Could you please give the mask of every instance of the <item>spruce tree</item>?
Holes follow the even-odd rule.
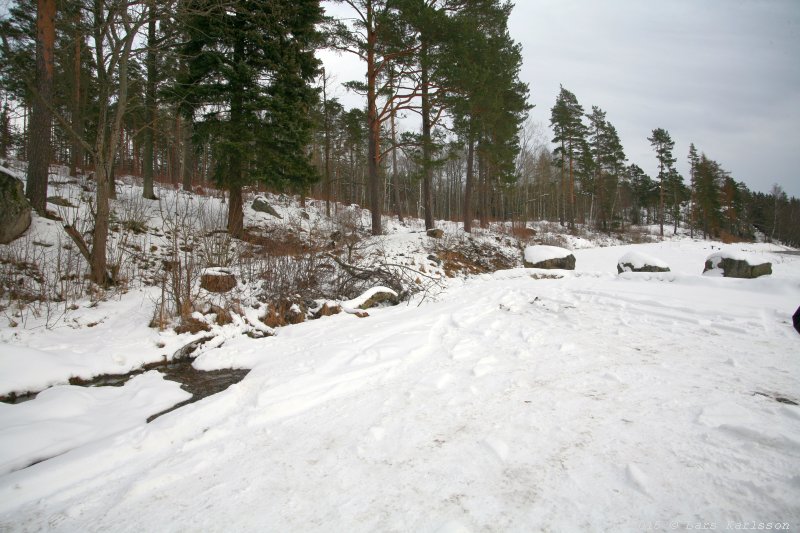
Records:
[[[184,22],[188,36],[183,52],[188,57],[188,72],[180,77],[175,89],[184,113],[195,121],[195,134],[211,142],[217,166],[214,173],[215,180],[229,191],[228,231],[235,237],[243,237],[242,187],[255,180],[304,191],[317,177],[306,153],[306,146],[310,143],[311,125],[310,110],[318,97],[311,85],[319,67],[313,51],[320,38],[315,26],[323,19],[319,0],[246,0],[227,5],[208,0],[189,0]]]

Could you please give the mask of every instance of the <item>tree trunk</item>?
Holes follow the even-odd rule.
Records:
[[[368,153],[368,175],[372,229],[372,235],[378,235],[382,234],[382,222],[381,218],[383,200],[382,196],[383,188],[379,171],[380,153],[380,123],[377,108],[377,70],[376,57],[377,35],[373,13],[373,8],[371,2],[367,6],[366,24],[367,32],[367,97]]]
[[[428,53],[427,44],[423,39],[420,52],[421,74],[421,108],[422,130],[423,182],[423,201],[425,224],[426,230],[434,229],[434,221],[432,191],[431,132],[431,122],[430,115],[431,109],[429,91]]]
[[[240,239],[244,237],[243,226],[243,202],[242,187],[238,183],[230,184],[230,192],[228,218],[228,231],[231,236]]]
[[[90,267],[91,271],[90,277],[93,282],[103,287],[107,287],[113,283],[113,279],[107,269],[107,248],[110,212],[109,202],[110,198],[109,164],[100,156],[96,161],[95,169],[96,191],[96,215],[93,235]]]
[[[392,181],[396,212],[399,222],[403,223],[403,213],[400,190],[398,166],[397,164],[396,129],[395,113],[393,109],[391,116],[391,131],[393,148],[392,153]]]
[[[85,104],[83,96],[82,83],[83,74],[81,66],[83,38],[80,28],[81,15],[79,10],[75,17],[75,26],[76,30],[73,36],[74,41],[73,82],[72,117],[71,115],[72,127],[77,136],[83,137],[83,108]],[[76,138],[72,138],[71,145],[71,154],[70,175],[77,176],[78,169],[82,169],[84,162],[84,149],[82,143]]]
[[[30,142],[26,195],[34,209],[41,215],[45,215],[49,166],[51,157],[51,130],[52,116],[48,106],[52,104],[53,89],[56,0],[38,0],[36,24],[37,29],[36,50],[36,78],[38,97],[34,99],[29,136]]]
[[[146,123],[143,133],[143,163],[142,167],[143,187],[143,197],[147,199],[156,199],[154,191],[154,173],[153,169],[154,153],[154,137],[156,98],[156,53],[155,49],[156,43],[156,5],[154,0],[149,0],[148,7],[149,12],[146,63],[146,75],[144,117]]]
[[[332,187],[330,161],[331,144],[330,139],[330,115],[329,104],[327,96],[327,80],[324,66],[322,70],[323,92],[324,132],[325,137],[324,142],[324,178],[326,205],[326,216],[331,217],[331,209]]]
[[[184,118],[182,132],[183,131],[182,153],[181,166],[181,172],[182,186],[184,191],[192,191],[193,164],[192,125],[191,121]]]

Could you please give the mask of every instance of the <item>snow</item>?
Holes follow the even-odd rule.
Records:
[[[0,404],[0,475],[25,467],[36,461],[56,456],[83,445],[139,426],[151,415],[164,410],[179,402],[187,399],[192,395],[180,389],[179,383],[164,380],[162,375],[154,370],[134,377],[121,387],[95,387],[91,388],[65,385],[58,386],[42,391],[35,399],[16,405]]]
[[[660,268],[668,268],[668,265],[663,261],[659,259],[640,251],[629,251],[618,260],[618,265],[622,266],[625,265],[629,265],[636,269],[640,269],[646,266],[652,266]]]
[[[564,248],[554,246],[538,245],[526,247],[524,251],[524,258],[527,263],[534,264],[553,259],[560,259],[573,254],[573,252]]]
[[[259,309],[247,308],[229,324],[212,328],[215,339],[204,344],[193,365],[198,369],[251,368],[249,375],[229,389],[146,422],[147,417],[186,398],[186,393],[154,372],[143,373],[120,388],[63,386],[68,377],[124,372],[164,358],[205,333],[181,335],[148,327],[159,288],[134,290],[100,302],[83,302],[53,328],[41,317],[22,327],[0,324],[0,394],[51,387],[22,405],[0,404],[0,531],[584,531],[627,531],[684,529],[703,522],[720,528],[749,521],[800,524],[800,407],[785,402],[800,403],[798,339],[790,318],[800,302],[800,258],[770,244],[740,244],[734,250],[773,264],[773,275],[751,280],[702,276],[705,257],[724,248],[718,243],[677,237],[659,242],[598,247],[575,239],[576,270],[545,278],[524,267],[441,282],[441,291],[400,306],[381,308],[362,318],[346,313],[267,331],[275,335],[256,339],[242,334],[258,323]],[[393,262],[430,267],[418,220],[389,224],[379,244]],[[637,275],[615,273],[618,259],[655,255],[670,265],[672,272]],[[34,230],[54,240],[57,229],[37,217]],[[346,210],[368,228],[365,211],[353,207]],[[273,201],[288,218],[301,218],[288,206]],[[312,209],[302,225],[316,224],[319,214]],[[344,306],[358,307],[376,288]],[[459,227],[442,222],[449,239]]]
[[[204,276],[229,276],[232,274],[231,269],[223,267],[209,267],[202,270],[201,274]]]

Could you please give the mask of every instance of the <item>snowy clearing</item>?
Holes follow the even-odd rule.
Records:
[[[65,423],[86,424],[89,438],[52,459],[0,476],[0,530],[114,531],[583,531],[687,528],[699,523],[726,525],[759,522],[800,526],[800,386],[799,337],[791,325],[791,315],[800,303],[800,257],[777,254],[778,246],[738,245],[734,248],[772,261],[774,275],[751,280],[702,276],[703,261],[720,244],[678,240],[654,244],[576,249],[575,272],[517,269],[451,281],[434,302],[370,310],[368,319],[342,314],[280,329],[275,337],[251,340],[230,324],[222,343],[205,350],[195,362],[197,368],[253,367],[242,383],[145,424],[147,413],[137,412],[139,424],[97,435],[90,428],[118,412],[113,401],[103,414],[99,400],[71,419],[52,420],[52,435]],[[137,343],[143,360],[189,339],[148,331],[133,311],[148,299],[136,291],[91,310],[96,326],[26,333],[3,329],[3,350],[38,350],[77,366],[80,353],[103,354],[82,359],[95,366],[119,356],[122,366],[132,366]],[[43,416],[11,424],[20,409],[46,409],[47,396],[0,410],[0,435],[30,433],[30,439],[49,438]],[[617,259],[632,250],[655,256],[670,264],[672,273],[616,273]],[[154,404],[177,392],[154,385],[150,390]]]

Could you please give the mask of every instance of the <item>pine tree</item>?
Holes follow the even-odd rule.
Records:
[[[584,110],[573,93],[561,86],[560,91],[555,104],[551,111],[551,118],[550,123],[556,136],[551,141],[557,145],[554,153],[560,162],[563,196],[569,200],[564,203],[569,205],[569,226],[574,229],[575,219],[575,165],[582,153],[582,149],[586,144],[587,129],[582,121]],[[569,181],[565,183],[565,175],[567,164]]]
[[[704,238],[717,234],[722,220],[722,216],[720,198],[721,184],[726,174],[717,162],[707,158],[705,154],[701,154],[695,169],[696,189],[697,205],[703,228]]]
[[[659,163],[659,172],[658,176],[659,184],[659,214],[660,236],[663,237],[664,219],[664,201],[666,185],[665,180],[670,176],[675,159],[672,155],[674,144],[668,132],[665,129],[657,128],[652,131],[652,135],[648,138],[656,153],[656,157]]]
[[[694,231],[696,223],[696,169],[700,159],[694,144],[690,142],[690,146],[688,156],[688,160],[690,167],[690,237],[694,239]]]
[[[197,135],[212,142],[216,162],[215,179],[229,191],[228,232],[239,239],[243,236],[242,188],[255,179],[304,191],[317,177],[306,153],[306,146],[310,143],[311,123],[310,110],[318,95],[310,85],[316,74],[318,65],[313,52],[320,39],[315,26],[323,19],[318,0],[247,0],[226,5],[207,0],[193,0],[187,3],[186,30],[189,38],[183,53],[189,58],[188,73],[179,79],[175,92],[182,102],[183,112],[194,120]]]

